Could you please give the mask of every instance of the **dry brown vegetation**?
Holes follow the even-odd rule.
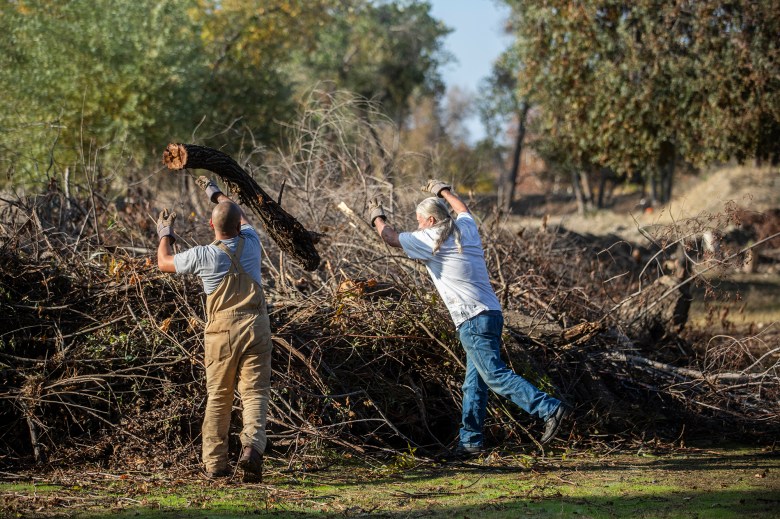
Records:
[[[146,189],[119,206],[96,190],[88,197],[68,196],[65,187],[54,182],[37,195],[4,199],[0,228],[0,461],[9,471],[37,461],[56,465],[89,463],[142,470],[197,471],[200,423],[205,402],[202,361],[203,300],[197,279],[160,274],[154,262],[155,235],[146,216],[155,212],[155,194]],[[314,107],[293,130],[290,149],[266,154],[260,171],[257,156],[241,164],[271,191],[286,183],[282,205],[310,230],[325,234],[317,249],[323,261],[311,273],[294,264],[268,239],[264,268],[275,346],[272,402],[268,427],[276,450],[297,464],[326,446],[359,456],[414,449],[417,456],[433,456],[450,446],[458,426],[463,356],[448,315],[421,267],[381,244],[361,215],[370,196],[384,194],[400,228],[411,228],[416,187],[423,179],[388,173],[401,159],[377,145],[369,124],[356,107],[332,102],[325,107]],[[558,394],[577,407],[572,434],[559,440],[557,446],[613,448],[635,443],[688,441],[704,430],[708,436],[769,441],[777,436],[780,413],[780,369],[777,344],[754,337],[718,337],[686,329],[682,316],[690,285],[707,286],[679,253],[688,233],[671,225],[644,248],[613,236],[596,237],[544,228],[513,233],[500,217],[473,199],[493,280],[507,317],[506,357],[514,369],[542,387]],[[526,445],[539,435],[540,424],[499,398],[491,399],[487,431],[491,445]],[[182,246],[208,242],[206,207],[192,184],[182,179],[176,211],[188,216],[177,222]],[[723,267],[740,255],[727,252],[716,260]],[[667,260],[676,260],[684,275],[669,273]]]

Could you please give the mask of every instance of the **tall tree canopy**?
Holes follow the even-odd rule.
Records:
[[[511,23],[516,37],[519,65],[517,71],[521,96],[529,96],[541,108],[543,131],[551,147],[581,167],[608,167],[621,173],[647,172],[654,175],[679,156],[697,165],[715,159],[779,156],[777,140],[766,139],[780,128],[780,4],[772,2],[697,0],[639,0],[632,2],[593,0],[583,2],[504,0],[512,9]]]
[[[235,125],[239,130],[248,129],[259,142],[273,142],[279,135],[279,122],[287,121],[294,114],[296,85],[294,79],[300,66],[291,56],[299,52],[310,52],[319,33],[334,23],[329,11],[337,0],[199,0],[200,6],[192,15],[203,24],[202,40],[208,70],[203,79],[200,104],[202,115],[206,118],[204,130],[210,135],[226,125]],[[222,138],[228,146],[235,134],[229,133]]]
[[[298,98],[322,80],[335,80],[340,88],[349,89],[380,103],[380,108],[397,121],[403,121],[413,95],[441,95],[438,71],[440,40],[448,30],[429,15],[430,4],[408,0],[138,0],[72,1],[21,0],[0,5],[0,168],[22,180],[35,180],[46,174],[45,170],[78,162],[83,151],[92,145],[158,161],[160,149],[172,140],[207,139],[210,144],[235,153],[239,135],[250,135],[254,143],[276,144],[283,124],[295,116]]]
[[[131,146],[159,142],[175,128],[189,123],[189,113],[176,109],[194,98],[193,79],[203,72],[205,64],[197,35],[199,29],[188,13],[196,4],[189,0],[140,0],[136,2],[72,0],[68,2],[35,1],[3,2],[0,15],[0,129],[2,136],[0,159],[10,164],[33,164],[37,161],[16,160],[24,156],[35,158],[47,154],[56,141],[67,162],[73,160],[82,144],[94,139],[103,144],[114,140],[127,141]]]
[[[437,68],[448,59],[441,49],[443,37],[451,31],[430,15],[430,3],[407,0],[392,2],[367,2],[359,0],[342,0],[334,3],[328,11],[329,25],[319,32],[311,47],[297,57],[305,66],[302,70],[321,80],[333,81],[335,85],[379,103],[398,126],[403,126],[410,107],[409,100],[415,93],[436,97],[443,95],[444,87]]]

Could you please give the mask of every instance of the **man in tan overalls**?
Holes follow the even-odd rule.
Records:
[[[243,449],[237,465],[244,470],[244,481],[261,481],[263,455],[266,445],[265,423],[270,391],[271,359],[271,332],[260,275],[262,249],[257,233],[247,220],[241,208],[220,191],[214,182],[203,176],[196,181],[215,205],[210,218],[216,241],[207,246],[197,246],[174,256],[172,246],[176,238],[173,227],[176,215],[165,210],[160,215],[157,226],[160,243],[158,249],[158,266],[162,272],[197,274],[201,279],[206,293],[205,364],[208,397],[202,431],[202,458],[208,478],[226,477],[232,474],[228,461],[228,436],[234,391],[237,387],[243,406],[243,427],[240,437]]]

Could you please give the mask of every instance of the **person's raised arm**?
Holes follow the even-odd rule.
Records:
[[[400,242],[398,233],[391,225],[387,223],[385,214],[379,198],[374,198],[369,203],[368,209],[369,213],[369,220],[372,226],[376,227],[377,232],[383,241],[388,245],[392,247],[400,248],[402,247]]]
[[[196,179],[197,186],[204,190],[207,196],[212,203],[217,204],[223,201],[229,201],[234,202],[231,198],[224,194],[219,188],[214,181],[205,176],[201,176]],[[239,204],[235,204],[241,212],[241,225],[250,224],[243,210]]]
[[[441,190],[441,191],[439,196],[449,203],[453,210],[456,214],[467,213],[469,212],[469,210],[465,203],[455,194],[448,188]]]
[[[160,271],[168,273],[175,273],[176,271],[174,263],[173,244],[176,240],[176,236],[173,229],[176,216],[175,212],[169,214],[167,209],[164,209],[159,215],[157,222],[157,230],[160,241],[158,246],[157,253],[158,267]]]
[[[442,181],[434,179],[430,179],[426,185],[421,187],[422,191],[430,193],[445,200],[452,208],[456,214],[465,213],[469,212],[469,210],[465,203],[456,195],[452,191],[450,185]]]

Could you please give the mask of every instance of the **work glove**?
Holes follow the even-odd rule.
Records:
[[[441,191],[444,189],[451,189],[451,185],[448,184],[440,180],[434,179],[429,179],[426,185],[422,186],[421,191],[428,192],[438,197],[441,197]]]
[[[161,239],[166,236],[170,236],[172,245],[176,241],[177,237],[175,234],[173,229],[176,216],[176,212],[169,213],[167,208],[160,212],[157,222],[157,231],[159,239]]]
[[[375,225],[374,220],[380,217],[385,220],[387,219],[385,214],[381,203],[381,199],[377,197],[370,200],[368,206],[369,220],[373,228]]]
[[[219,194],[222,194],[222,192],[219,188],[214,181],[205,176],[199,176],[196,180],[196,184],[202,189],[204,190],[207,196],[212,203],[217,203],[217,198]]]

